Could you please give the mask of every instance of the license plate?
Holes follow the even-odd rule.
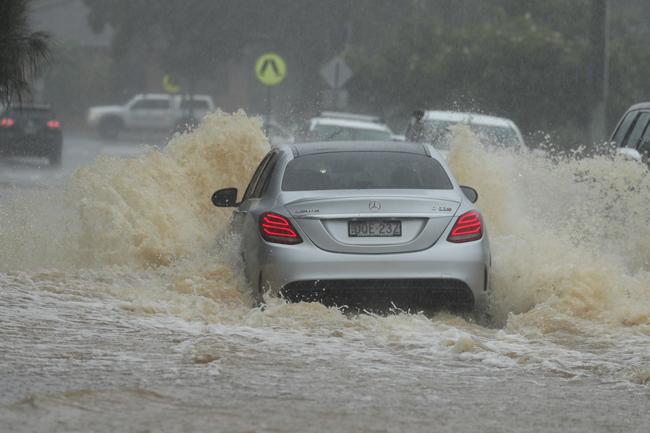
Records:
[[[32,135],[36,133],[36,128],[35,124],[31,121],[29,121],[26,125],[24,129],[24,133],[30,135]]]
[[[402,235],[402,230],[401,221],[387,220],[361,220],[357,221],[348,221],[348,233],[350,237],[397,237]]]

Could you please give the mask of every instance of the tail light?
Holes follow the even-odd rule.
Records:
[[[14,119],[6,117],[0,120],[0,126],[3,127],[10,127],[14,125],[15,123]]]
[[[454,225],[447,239],[449,242],[460,243],[478,240],[482,238],[482,219],[480,213],[477,211],[469,211],[460,216]]]
[[[58,129],[62,126],[61,125],[60,121],[56,120],[49,120],[47,123],[47,127],[51,129]]]
[[[272,212],[266,212],[260,216],[260,232],[263,238],[268,242],[286,244],[298,244],[303,241],[289,220],[283,216]]]

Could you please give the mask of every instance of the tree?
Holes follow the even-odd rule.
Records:
[[[0,103],[7,104],[14,98],[21,100],[23,95],[29,92],[29,79],[35,75],[41,66],[47,59],[49,55],[48,42],[49,36],[42,32],[31,32],[28,25],[28,12],[29,0],[3,0],[2,11],[0,15]]]
[[[371,50],[355,48],[348,56],[356,75],[350,84],[354,99],[365,101],[367,106],[389,107],[404,114],[416,108],[456,109],[487,112],[512,118],[529,132],[541,130],[585,130],[590,111],[589,62],[589,1],[581,0],[569,3],[559,0],[540,2],[529,0],[486,0],[481,6],[482,17],[471,16],[471,22],[451,25],[431,9],[425,8],[402,21],[395,31],[389,33],[377,44],[382,48]]]
[[[118,60],[125,57],[135,49],[147,54],[158,63],[165,72],[171,74],[187,88],[191,94],[198,80],[212,77],[216,63],[225,62],[237,54],[250,39],[250,33],[243,24],[248,14],[254,11],[253,5],[259,1],[230,2],[225,0],[188,0],[181,2],[174,0],[83,0],[90,9],[89,22],[96,31],[102,30],[106,25],[110,25],[115,31],[112,47],[114,55]]]
[[[590,82],[590,0],[550,0],[543,2],[532,0],[485,0],[473,2],[480,12],[466,17],[469,22],[451,23],[438,12],[433,1],[423,2],[411,9],[417,13],[405,16],[394,30],[387,32],[370,47],[358,43],[347,55],[355,73],[349,87],[355,100],[360,101],[367,107],[382,107],[384,111],[405,114],[416,108],[453,108],[499,114],[512,118],[529,132],[562,130],[587,140],[585,134],[593,104],[592,89]],[[645,47],[647,38],[641,30],[648,28],[642,15],[635,18],[632,9],[618,8],[613,11],[613,28],[610,44],[610,107],[609,130],[626,107],[647,97],[649,89],[645,76],[650,67],[650,55]],[[464,5],[470,5],[473,0],[463,0]]]
[[[319,73],[320,68],[330,59],[344,50],[349,37],[349,27],[354,0],[276,0],[262,2],[263,16],[257,19],[257,25],[264,37],[260,43],[269,49],[277,50],[287,55],[292,79],[298,83],[299,97],[292,102],[294,114],[308,117],[321,109],[322,92],[325,84]]]
[[[87,105],[89,101],[105,101],[111,97],[110,72],[112,64],[110,57],[100,50],[89,50],[72,43],[61,43],[53,50],[52,59],[49,63],[47,69],[43,71],[44,93],[45,100],[57,108],[57,112],[66,116],[75,117],[79,119],[83,118]]]
[[[191,91],[197,81],[214,77],[214,70],[239,56],[247,46],[257,49],[278,51],[288,59],[291,78],[300,84],[302,105],[297,103],[299,111],[311,111],[306,107],[317,105],[323,84],[318,72],[323,63],[343,49],[346,42],[348,20],[353,0],[271,0],[189,0],[182,2],[175,0],[84,0],[90,9],[89,23],[97,30],[109,23],[115,31],[113,46],[114,57],[118,59],[135,49],[151,55],[165,71],[171,74]]]
[[[589,83],[589,7],[592,0],[453,0],[242,0],[84,0],[91,10],[89,21],[98,29],[109,23],[115,31],[113,43],[114,66],[123,59],[124,82],[140,90],[147,72],[144,65],[153,62],[190,91],[197,81],[214,80],[216,69],[244,53],[248,56],[270,50],[279,52],[287,61],[290,81],[298,96],[290,101],[295,114],[307,116],[318,110],[325,83],[319,75],[320,67],[333,56],[343,53],[356,74],[346,87],[355,108],[394,118],[403,117],[415,108],[450,108],[483,111],[512,117],[527,131],[573,129],[580,135],[587,122],[591,103]],[[624,44],[637,49],[612,53],[612,86],[620,88],[619,93],[612,92],[612,106],[626,105],[615,98],[624,93],[626,100],[636,98],[645,87],[641,75],[648,67],[642,38]],[[285,100],[289,101],[291,88],[283,84]],[[639,29],[645,28],[645,21],[639,16]],[[612,48],[622,44],[613,39]]]

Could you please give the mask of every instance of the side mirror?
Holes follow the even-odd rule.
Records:
[[[423,118],[425,114],[424,110],[423,110],[417,109],[419,110],[414,110],[412,114],[413,118],[417,121],[421,121]]]
[[[473,203],[477,201],[479,196],[477,190],[471,187],[467,186],[463,186],[461,185],[460,187],[466,197]]]
[[[237,188],[225,188],[217,191],[213,194],[211,199],[214,206],[219,207],[233,207],[238,205],[237,200],[237,195],[238,191]]]
[[[636,149],[623,147],[618,149],[618,153],[619,153],[625,157],[625,158],[637,161],[642,161],[642,156]]]

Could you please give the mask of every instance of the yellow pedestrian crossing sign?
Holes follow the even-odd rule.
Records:
[[[181,90],[179,86],[173,82],[172,78],[169,74],[165,74],[162,81],[163,87],[165,91],[172,94],[177,93]]]
[[[255,65],[255,70],[258,80],[265,85],[270,86],[276,85],[283,81],[286,75],[286,65],[283,59],[277,54],[269,51],[258,58]]]

